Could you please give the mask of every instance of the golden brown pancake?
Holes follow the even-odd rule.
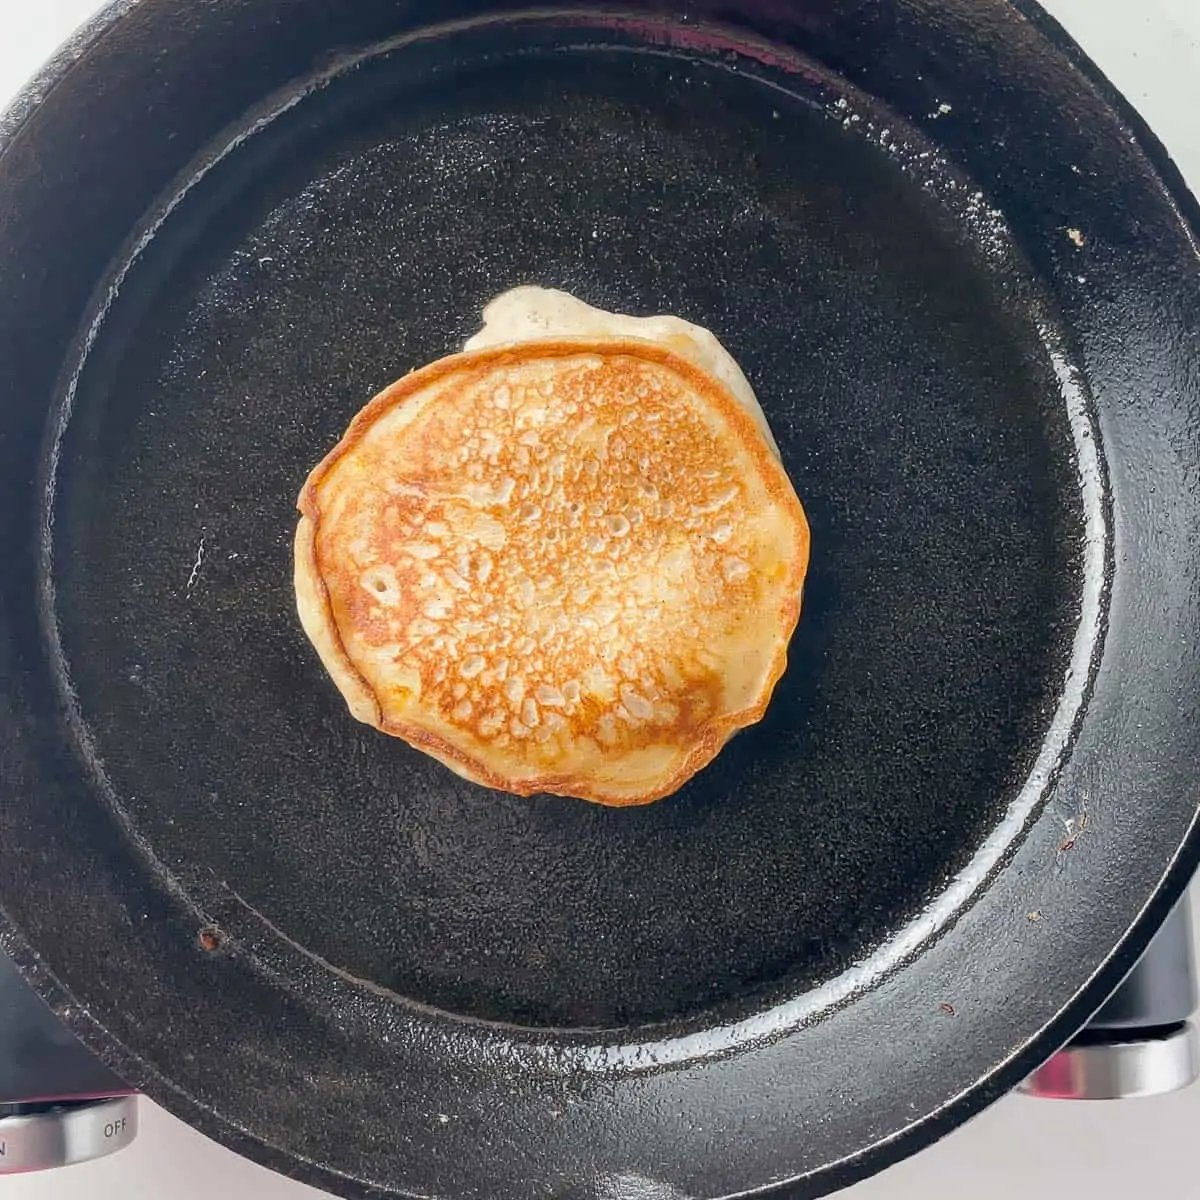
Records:
[[[670,349],[641,338],[535,340],[475,350],[441,360],[387,388],[356,417],[341,442],[311,474],[300,496],[294,579],[302,624],[356,717],[423,750],[474,782],[521,795],[549,792],[609,805],[644,804],[672,793],[716,756],[733,732],[760,719],[786,663],[787,644],[797,622],[809,547],[808,525],[789,480],[755,418],[721,381]]]

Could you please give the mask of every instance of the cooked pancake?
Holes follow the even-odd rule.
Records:
[[[807,523],[789,480],[755,418],[721,381],[679,353],[641,337],[558,337],[470,350],[409,375],[379,395],[355,418],[342,441],[311,474],[300,496],[295,579],[301,622],[356,717],[421,749],[472,781],[521,795],[549,792],[610,805],[641,804],[669,795],[716,756],[733,732],[760,719],[785,665],[787,645],[798,618],[809,543]]]

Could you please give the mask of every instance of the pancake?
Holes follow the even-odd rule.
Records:
[[[372,400],[307,480],[299,500],[294,579],[301,623],[355,717],[420,749],[475,783],[520,795],[548,792],[608,805],[644,804],[672,793],[717,755],[732,733],[760,719],[786,663],[787,645],[798,619],[810,539],[802,507],[758,418],[720,377],[686,354],[642,336],[555,336],[516,341],[474,347],[409,375]]]

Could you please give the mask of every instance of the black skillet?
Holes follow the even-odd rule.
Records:
[[[346,1196],[717,1197],[782,1186],[794,1197],[827,1193],[918,1149],[1002,1094],[1084,1021],[1135,959],[1195,867],[1200,626],[1200,286],[1195,205],[1149,133],[1040,9],[1003,0],[757,0],[504,15],[507,6],[362,0],[123,0],[71,44],[0,124],[0,896],[3,944],[58,1015],[122,1075],[203,1131],[270,1166]],[[754,382],[813,523],[813,566],[790,669],[766,718],[677,796],[640,811],[487,794],[351,720],[293,617],[289,549],[298,484],[375,389],[461,343],[491,295],[522,281],[554,285],[623,312],[675,312],[714,329]]]

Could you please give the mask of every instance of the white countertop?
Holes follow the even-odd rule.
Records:
[[[1162,1200],[1182,1200],[1200,1195],[1200,1147],[1191,1141],[1200,1125],[1200,1085],[1177,1096],[1115,1104],[1064,1104],[1009,1097],[925,1153],[841,1194],[851,1200],[1046,1200],[1087,1196],[1088,1200],[1120,1200],[1141,1193]],[[1200,0],[1043,0],[1157,132],[1195,191],[1200,195]],[[274,1175],[210,1142],[144,1100],[141,1134],[130,1149],[110,1159],[65,1171],[0,1180],[2,1200],[311,1200],[324,1195]],[[0,0],[0,107],[76,25],[103,6],[95,0]]]

